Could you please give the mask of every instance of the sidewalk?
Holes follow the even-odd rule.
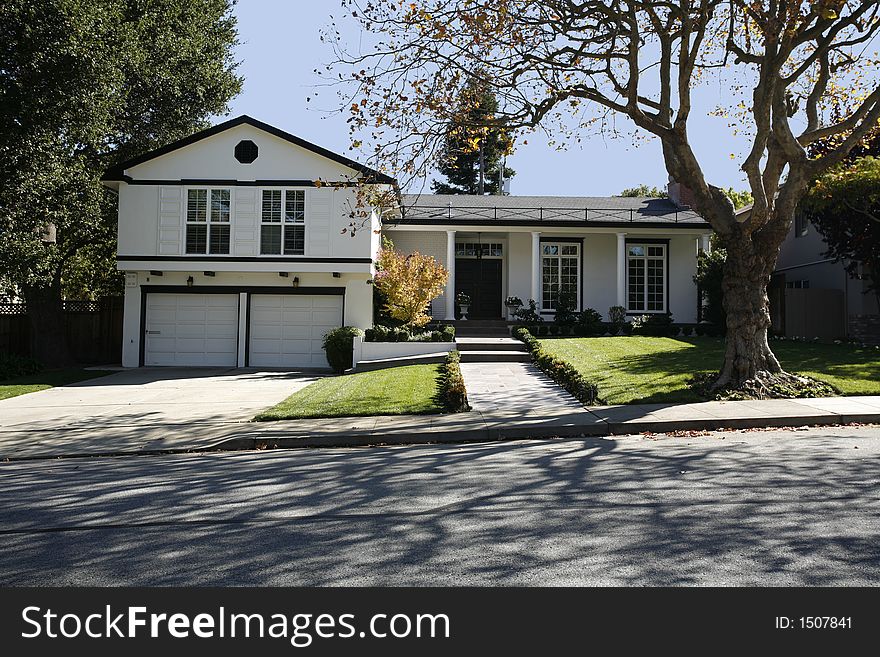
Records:
[[[704,430],[783,426],[801,426],[858,423],[880,423],[880,396],[807,399],[609,406],[578,409],[539,406],[516,410],[493,409],[446,415],[360,417],[256,423],[235,421],[190,423],[165,428],[161,438],[144,436],[142,432],[121,429],[114,437],[95,441],[90,439],[88,429],[42,431],[36,428],[24,442],[21,432],[0,431],[0,459],[41,459],[66,457],[271,448],[347,446],[483,441],[531,438],[622,435],[644,432],[661,433],[682,430]]]

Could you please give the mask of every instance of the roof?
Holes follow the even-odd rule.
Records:
[[[584,224],[595,225],[612,225],[633,223],[705,227],[709,224],[694,210],[678,207],[668,199],[640,197],[599,197],[466,195],[404,194],[403,198],[404,216],[401,223],[427,224],[507,224],[512,223],[546,225]]]
[[[112,167],[106,171],[103,180],[108,181],[125,181],[125,170],[172,152],[240,125],[249,125],[357,171],[361,173],[373,182],[396,185],[395,179],[389,176],[339,154],[333,152],[247,115],[241,115],[139,156]]]

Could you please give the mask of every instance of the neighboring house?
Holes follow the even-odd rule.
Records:
[[[827,246],[820,234],[804,217],[799,216],[793,224],[781,248],[770,286],[771,317],[774,330],[789,337],[819,338],[828,340],[845,338],[869,341],[880,341],[880,313],[876,293],[866,293],[869,282],[866,277],[851,278],[844,268],[844,263],[826,257]]]
[[[536,300],[541,313],[552,320],[561,292],[574,295],[577,310],[594,308],[606,318],[609,307],[624,306],[630,315],[672,312],[675,322],[692,323],[697,322],[698,298],[694,277],[698,250],[707,249],[712,228],[693,211],[668,199],[607,197],[484,196],[403,195],[404,215],[396,224],[386,221],[383,230],[400,250],[432,254],[451,271],[446,293],[433,303],[434,318],[450,320],[456,316],[455,293],[464,292],[471,297],[468,319],[502,319],[506,296]],[[674,194],[679,186],[670,185]]]
[[[560,293],[572,292],[578,309],[592,307],[606,315],[610,306],[622,305],[633,315],[671,312],[678,323],[697,322],[698,292],[693,281],[698,250],[708,247],[709,225],[685,206],[665,199],[619,198],[406,195],[384,215],[379,208],[362,208],[354,182],[369,183],[385,191],[395,189],[394,179],[244,115],[120,165],[107,173],[105,183],[119,193],[118,268],[126,273],[123,365],[326,367],[321,338],[329,329],[345,324],[367,329],[373,323],[372,282],[381,233],[388,235],[399,249],[433,255],[451,271],[446,293],[432,305],[435,320],[455,319],[454,293],[464,291],[472,297],[469,319],[502,319],[507,295],[536,300],[543,314],[553,317]],[[364,215],[354,236],[348,229],[353,211]]]
[[[372,321],[372,281],[375,254],[379,246],[379,211],[367,207],[363,228],[350,235],[351,212],[359,212],[354,180],[365,179],[389,188],[395,181],[366,167],[244,115],[120,165],[107,173],[105,183],[119,193],[118,268],[126,272],[122,365],[193,365],[282,367],[327,367],[321,339],[329,329],[345,324],[368,328]]]

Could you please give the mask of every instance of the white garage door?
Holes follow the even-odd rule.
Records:
[[[342,325],[343,296],[286,294],[279,295],[255,294],[251,296],[250,317],[250,340],[248,365],[255,367],[329,367],[322,347],[322,338],[331,329]]]
[[[151,293],[146,296],[146,327],[144,357],[144,365],[152,366],[233,366],[237,365],[239,300],[239,294],[181,294]]]

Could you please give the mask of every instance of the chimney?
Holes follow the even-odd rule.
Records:
[[[693,198],[693,192],[687,185],[677,182],[670,176],[667,188],[669,199],[677,206],[682,209],[689,209],[694,205]]]

